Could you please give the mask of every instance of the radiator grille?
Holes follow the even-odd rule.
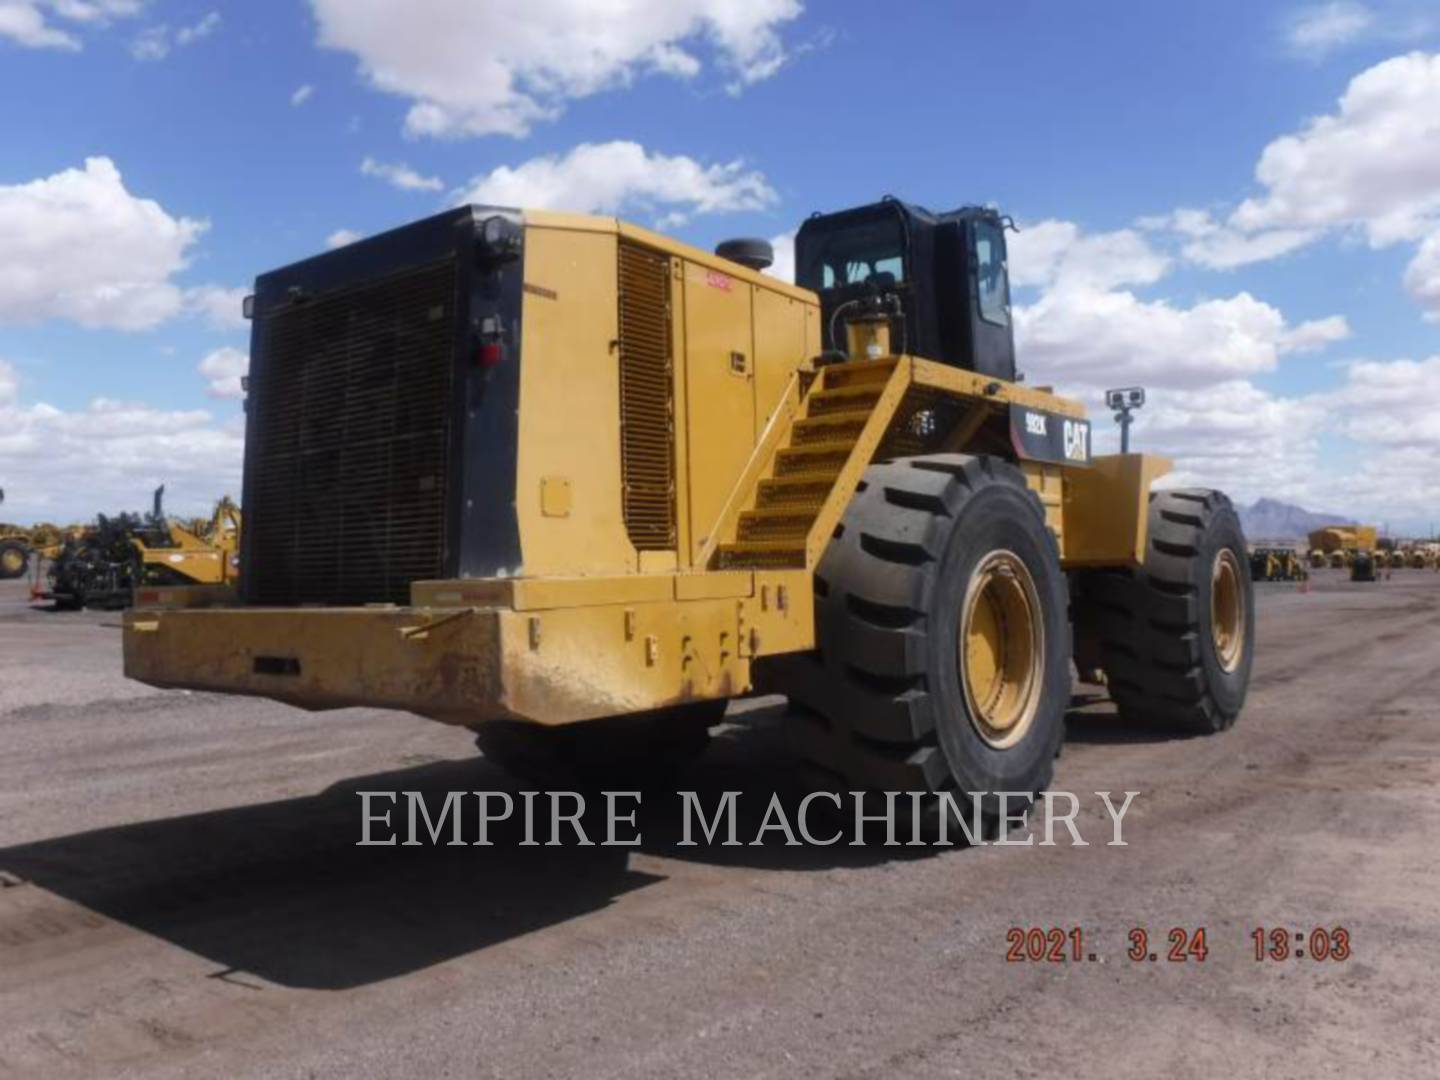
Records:
[[[410,582],[443,574],[454,331],[455,267],[449,261],[292,305],[265,318],[263,373],[251,390],[252,423],[246,527],[249,537],[244,581],[250,602],[266,604],[408,602]]]
[[[637,550],[666,550],[675,548],[673,388],[669,260],[657,252],[622,241],[619,246],[619,355],[623,514],[629,537]]]

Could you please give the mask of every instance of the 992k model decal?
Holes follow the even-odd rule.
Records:
[[[1023,459],[1061,464],[1086,465],[1091,463],[1090,421],[1011,403],[1010,410],[1011,440],[1018,456]]]

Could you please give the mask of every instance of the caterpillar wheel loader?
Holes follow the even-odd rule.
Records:
[[[61,549],[67,531],[50,524],[41,524],[30,527],[21,527],[0,522],[0,581],[24,577],[30,570],[32,560],[44,560],[56,558]],[[0,505],[5,501],[4,491],[0,488]]]
[[[1229,498],[1209,489],[1151,489],[1170,463],[1144,454],[1094,456],[1083,405],[1023,381],[1015,366],[1003,218],[984,207],[937,213],[892,199],[806,220],[796,236],[797,286],[763,274],[771,255],[763,241],[729,241],[710,253],[615,219],[469,205],[260,276],[247,306],[253,319],[238,602],[192,609],[184,591],[157,590],[125,619],[125,672],[151,685],[258,695],[313,709],[362,705],[394,708],[473,728],[485,752],[522,773],[541,760],[602,764],[625,756],[693,753],[730,698],[762,690],[785,692],[796,707],[795,744],[831,781],[860,789],[978,794],[993,819],[997,792],[1041,792],[1050,782],[1071,690],[1072,652],[1086,672],[1102,672],[1123,717],[1191,732],[1217,732],[1234,722],[1245,700],[1254,646],[1254,609],[1245,539]]]
[[[1286,547],[1260,546],[1251,550],[1250,555],[1251,576],[1253,581],[1301,581],[1308,577],[1306,566],[1294,549]]]
[[[0,580],[14,579],[24,576],[28,569],[32,551],[30,531],[0,522]],[[4,503],[4,491],[0,488],[0,504]]]

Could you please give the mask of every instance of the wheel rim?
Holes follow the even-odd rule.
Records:
[[[1243,580],[1235,554],[1229,549],[1224,549],[1217,554],[1212,567],[1211,608],[1211,627],[1214,647],[1219,666],[1228,673],[1233,672],[1239,665],[1245,642],[1245,607]]]
[[[13,548],[8,548],[0,552],[0,565],[7,574],[14,575],[19,573],[23,569],[24,561],[22,554]]]
[[[1023,740],[1037,713],[1043,685],[1044,641],[1039,600],[1031,572],[1015,554],[1002,550],[991,552],[975,567],[966,590],[958,636],[959,675],[972,726],[987,744],[1001,750]]]

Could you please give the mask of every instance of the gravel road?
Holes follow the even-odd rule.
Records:
[[[467,732],[374,709],[310,714],[268,702],[150,690],[120,677],[118,616],[30,610],[18,583],[0,583],[0,1076],[559,1077],[1103,1077],[1107,1078],[1440,1076],[1440,574],[1411,570],[1369,586],[1320,571],[1314,590],[1260,586],[1258,654],[1249,706],[1235,730],[1211,739],[1174,739],[1119,724],[1105,703],[1079,696],[1055,784],[1083,796],[1079,830],[1092,844],[931,849],[676,846],[681,816],[673,793],[646,792],[639,848],[517,848],[513,832],[494,847],[359,848],[359,790],[519,790],[475,753]],[[680,783],[708,797],[743,788],[741,837],[753,834],[770,791],[800,797],[773,701],[732,709],[731,723]],[[1346,928],[1350,959],[1254,960],[1253,929],[1300,930]],[[1008,929],[1079,927],[1092,962],[1006,962]],[[1126,847],[1113,847],[1099,791],[1139,791],[1125,822]],[[1207,959],[1167,960],[1170,928],[1206,931]],[[1157,961],[1127,959],[1131,929],[1146,928]]]

